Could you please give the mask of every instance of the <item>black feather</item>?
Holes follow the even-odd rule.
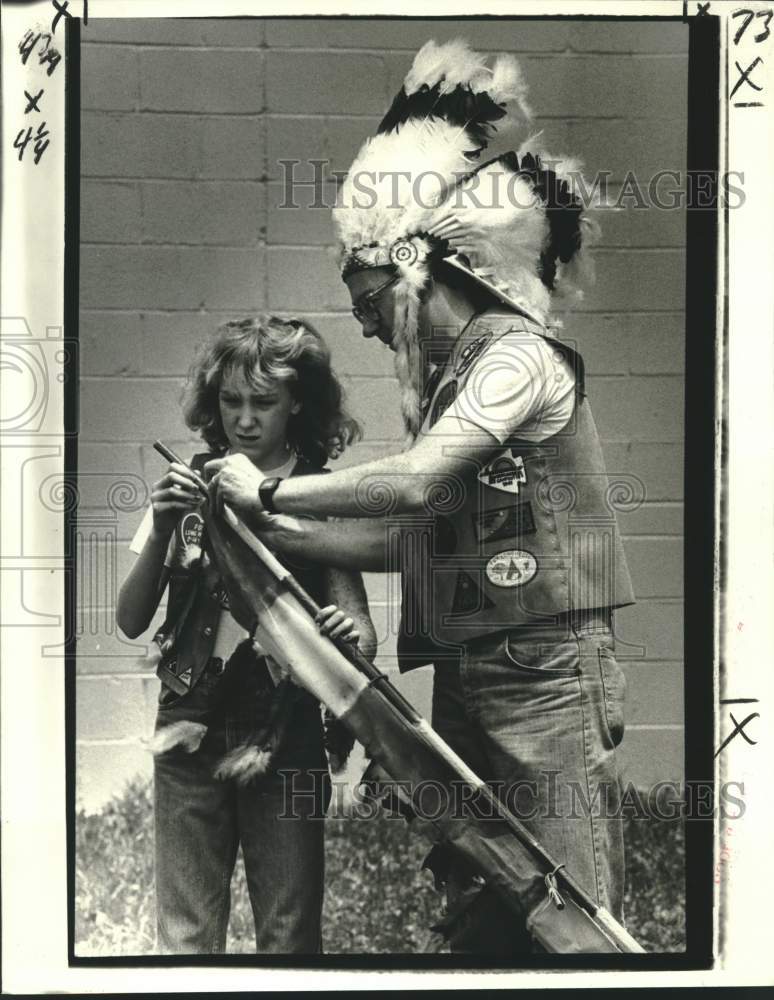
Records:
[[[496,103],[486,92],[474,93],[469,87],[459,86],[449,93],[440,95],[440,82],[431,88],[424,85],[409,97],[402,87],[377,129],[377,134],[400,130],[400,126],[409,120],[431,118],[443,119],[466,130],[475,142],[475,147],[468,155],[478,155],[487,145],[492,133],[496,129],[495,123],[506,115],[506,105]]]

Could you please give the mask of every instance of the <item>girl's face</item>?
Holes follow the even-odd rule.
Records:
[[[259,390],[249,383],[241,370],[232,370],[224,374],[219,391],[219,410],[226,437],[233,452],[244,454],[260,467],[271,469],[284,463],[288,459],[287,428],[289,418],[300,411],[302,405],[295,400],[286,382],[277,380],[268,383],[265,389]]]

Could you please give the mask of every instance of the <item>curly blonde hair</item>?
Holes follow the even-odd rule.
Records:
[[[224,322],[200,349],[190,370],[183,400],[183,414],[188,427],[198,432],[213,451],[226,450],[228,442],[221,420],[218,396],[222,379],[228,373],[238,370],[257,391],[266,391],[274,381],[286,382],[295,399],[301,403],[300,412],[290,417],[288,425],[288,443],[311,464],[322,467],[328,458],[337,458],[344,449],[362,437],[360,425],[344,409],[342,387],[331,366],[330,351],[320,334],[306,321],[272,315],[260,315]]]

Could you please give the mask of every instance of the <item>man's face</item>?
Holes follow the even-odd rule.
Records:
[[[361,323],[363,336],[367,338],[376,337],[391,349],[395,350],[393,343],[394,305],[394,284],[389,285],[378,295],[373,294],[395,276],[393,269],[386,267],[376,267],[355,272],[347,277],[345,281],[349,289],[353,305],[361,308],[364,313]]]

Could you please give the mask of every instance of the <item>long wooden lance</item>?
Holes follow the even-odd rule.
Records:
[[[208,483],[159,440],[153,445],[165,459],[186,467],[206,500],[202,508],[208,547],[216,561],[229,596],[232,615],[257,638],[263,648],[291,677],[343,721],[409,802],[413,814],[410,823],[434,843],[446,845],[473,866],[487,885],[524,921],[531,934],[547,951],[557,953],[644,953],[644,949],[612,915],[586,892],[564,865],[551,856],[486,783],[451,748],[356,645],[321,635],[314,622],[320,608],[283,564],[226,503],[213,510]],[[449,804],[428,809],[417,789],[427,790],[428,782],[446,790],[464,787],[467,808],[462,812]]]

